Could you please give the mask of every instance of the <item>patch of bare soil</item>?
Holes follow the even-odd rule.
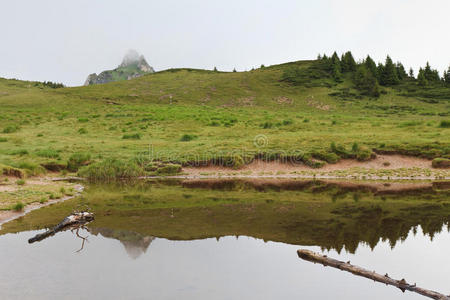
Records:
[[[273,161],[269,162],[260,160],[256,160],[250,164],[245,166],[238,170],[234,170],[229,168],[217,166],[197,167],[189,167],[183,168],[183,171],[189,175],[201,175],[207,173],[212,173],[233,174],[237,172],[247,174],[278,173],[290,173],[303,171],[320,172],[342,171],[354,168],[362,168],[380,170],[378,169],[392,170],[404,168],[412,168],[431,169],[431,161],[421,158],[398,155],[378,155],[375,159],[365,162],[361,162],[356,160],[346,159],[342,160],[335,164],[328,164],[319,169],[315,169],[303,164],[299,164],[285,163],[277,161]]]

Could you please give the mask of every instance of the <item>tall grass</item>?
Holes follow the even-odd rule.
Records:
[[[145,171],[140,167],[133,161],[124,161],[112,158],[109,158],[102,161],[88,166],[83,168],[79,170],[79,175],[86,178],[90,181],[95,182],[111,182],[123,179],[134,179],[145,174]]]

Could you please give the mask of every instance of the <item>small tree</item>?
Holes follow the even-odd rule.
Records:
[[[380,95],[380,90],[378,82],[375,76],[367,68],[363,63],[360,67],[359,65],[357,72],[355,73],[354,80],[356,88],[361,91],[362,94],[374,97],[379,97]]]
[[[349,51],[342,55],[341,63],[342,71],[343,72],[352,72],[356,71],[357,64],[356,63],[350,51]]]
[[[380,83],[383,85],[394,85],[399,83],[399,80],[396,67],[389,55],[386,57],[386,61],[382,71],[380,74]]]
[[[444,70],[443,80],[446,84],[450,85],[450,65],[448,69],[446,72]]]
[[[411,67],[409,70],[409,77],[411,78],[415,78],[414,75],[414,71]]]
[[[418,85],[423,87],[428,85],[428,81],[425,76],[425,72],[421,67],[418,73],[417,79],[418,81]]]
[[[396,66],[396,70],[398,78],[400,81],[406,78],[409,75],[406,72],[404,67],[401,62],[397,62]]]
[[[214,67],[213,71],[216,72],[218,71],[216,67]]]
[[[233,72],[237,72],[235,68],[234,67]]]
[[[368,55],[364,62],[364,64],[368,70],[372,73],[373,76],[378,77],[377,73],[377,68],[376,64],[370,56]]]

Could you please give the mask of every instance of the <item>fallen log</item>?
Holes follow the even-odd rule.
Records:
[[[87,212],[74,212],[63,220],[59,224],[43,233],[39,234],[28,240],[30,244],[38,241],[42,241],[44,239],[54,235],[56,233],[65,229],[70,226],[77,225],[85,224],[95,219],[93,213]]]
[[[430,298],[440,300],[450,300],[450,297],[440,293],[415,286],[417,285],[408,284],[404,279],[400,280],[396,280],[389,277],[388,274],[382,275],[375,273],[375,271],[370,271],[360,267],[350,264],[350,262],[345,262],[330,258],[324,255],[308,250],[301,249],[297,251],[298,256],[303,259],[315,263],[319,263],[325,266],[329,266],[335,268],[352,273],[352,274],[370,279],[379,282],[397,287],[404,292],[407,290],[413,292],[417,293]]]

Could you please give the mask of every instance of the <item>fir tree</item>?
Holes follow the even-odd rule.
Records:
[[[392,61],[388,54],[388,56],[386,57],[386,61],[382,71],[380,74],[380,83],[383,85],[394,85],[399,83],[399,80],[396,68],[396,66]]]
[[[450,65],[448,69],[446,72],[444,70],[443,80],[446,84],[450,85]]]
[[[427,63],[425,68],[423,71],[425,78],[428,82],[430,82],[439,81],[440,79],[439,74],[437,70],[433,70],[428,62]]]
[[[214,67],[213,71],[216,72],[218,71],[216,67]]]
[[[406,78],[409,75],[406,72],[404,67],[401,62],[397,62],[396,67],[396,73],[397,71],[398,78],[400,81]]]
[[[369,71],[371,72],[374,77],[378,77],[377,67],[376,64],[370,56],[368,55],[364,62],[364,64]]]
[[[418,73],[417,80],[418,80],[418,84],[419,86],[423,86],[423,87],[428,85],[428,81],[425,76],[425,72],[421,67]]]
[[[410,67],[409,74],[410,79],[411,78],[415,78],[414,75],[414,70],[411,68]]]
[[[341,64],[342,72],[352,72],[356,71],[356,67],[357,67],[356,63],[350,51],[349,51],[342,55]]]
[[[361,64],[363,65],[359,66],[357,72],[355,73],[354,80],[356,88],[362,92],[362,94],[375,97],[379,97],[380,95],[380,90],[378,82],[376,78],[372,73],[366,66],[365,64]]]

